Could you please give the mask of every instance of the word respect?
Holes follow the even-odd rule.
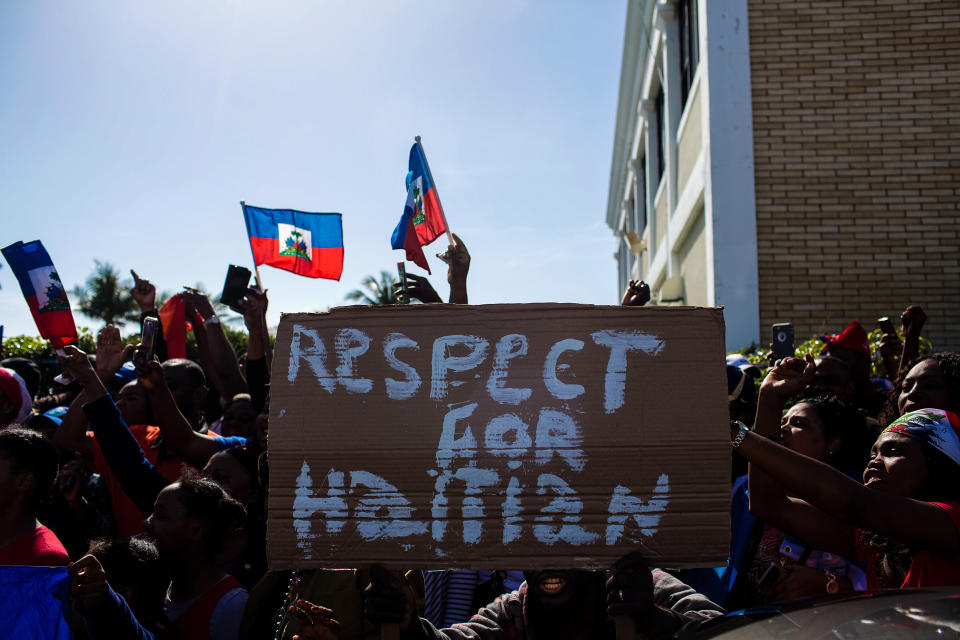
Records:
[[[287,378],[292,385],[301,372],[301,363],[306,362],[321,387],[332,394],[340,387],[353,394],[367,394],[374,391],[376,380],[359,375],[359,359],[371,349],[372,339],[365,331],[353,328],[339,328],[332,342],[337,364],[332,370],[327,357],[331,350],[315,330],[295,323],[292,334]],[[450,380],[450,372],[466,372],[477,368],[486,361],[490,352],[490,340],[472,335],[454,334],[437,337],[432,343],[429,392],[430,398],[438,402],[446,399],[449,388],[467,384],[462,380]],[[636,350],[654,356],[660,353],[665,343],[658,337],[641,331],[602,330],[589,333],[594,343],[609,350],[603,386],[603,405],[605,413],[611,413],[623,406],[628,352]],[[532,388],[506,386],[510,361],[528,354],[529,342],[525,335],[513,333],[503,336],[496,342],[486,388],[491,398],[500,404],[517,405],[531,397]],[[401,359],[397,352],[404,349],[420,351],[420,344],[402,333],[392,331],[382,341],[382,353],[387,365],[404,376],[401,380],[388,376],[382,380],[388,399],[402,400],[414,397],[423,387],[423,379],[415,367]],[[585,387],[581,384],[565,382],[558,377],[558,372],[570,370],[570,365],[559,363],[565,353],[584,349],[584,340],[566,337],[554,342],[548,351],[542,367],[542,381],[548,392],[556,399],[569,400],[585,394]]]

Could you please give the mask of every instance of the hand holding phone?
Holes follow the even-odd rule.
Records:
[[[794,341],[794,328],[792,323],[780,323],[772,325],[772,352],[777,359],[793,357],[795,352]]]
[[[877,323],[883,334],[896,334],[896,330],[891,320],[887,317],[878,318]]]
[[[251,276],[251,271],[241,266],[233,265],[229,265],[220,299],[221,303],[233,308],[237,307],[242,300],[247,290]]]
[[[405,263],[401,261],[397,263],[397,266],[399,278],[399,293],[398,297],[401,304],[409,304],[409,297],[407,289],[407,281],[405,267]]]
[[[141,337],[141,344],[142,348],[136,352],[136,357],[140,360],[139,364],[143,365],[150,362],[153,359],[155,339],[159,324],[159,319],[149,316],[144,319]]]

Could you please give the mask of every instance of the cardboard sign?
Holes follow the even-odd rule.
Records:
[[[423,568],[604,568],[629,551],[643,551],[653,566],[681,567],[722,565],[728,555],[730,454],[721,308],[639,308],[549,304],[473,306],[431,305],[339,308],[327,313],[283,315],[276,342],[270,404],[268,554],[271,568],[355,567],[372,562]]]

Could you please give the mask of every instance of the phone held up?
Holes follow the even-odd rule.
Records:
[[[220,299],[221,303],[232,308],[237,307],[242,300],[247,289],[252,274],[250,270],[244,267],[235,265],[229,265]]]
[[[141,336],[142,351],[139,354],[139,363],[144,365],[150,362],[153,358],[156,333],[160,328],[160,324],[158,319],[154,317],[148,316],[143,321]]]
[[[896,335],[896,330],[891,320],[887,317],[878,318],[877,323],[879,327],[884,334],[892,334]]]
[[[794,356],[794,328],[792,323],[779,323],[772,325],[772,350],[776,358],[780,359]]]
[[[407,304],[409,300],[407,289],[407,285],[405,267],[405,263],[401,261],[397,263],[398,274],[399,276],[400,289],[399,302],[402,304]]]

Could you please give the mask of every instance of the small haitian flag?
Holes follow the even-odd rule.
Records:
[[[0,566],[0,627],[4,638],[42,638],[52,640],[69,640],[71,636],[70,626],[71,608],[69,592],[70,578],[66,567]]]
[[[265,264],[311,278],[323,278],[339,280],[342,272],[344,255],[341,213],[312,213],[286,209],[266,209],[242,204],[245,220],[255,264]]]
[[[428,245],[447,230],[446,219],[421,145],[418,141],[411,148],[406,179],[407,197],[403,214],[399,223],[392,234],[391,245],[393,249],[405,249],[407,259],[430,272],[422,247]]]
[[[47,252],[39,240],[26,243],[17,242],[2,249],[2,253],[16,277],[42,337],[50,341],[55,350],[78,341],[74,320],[64,286]]]

